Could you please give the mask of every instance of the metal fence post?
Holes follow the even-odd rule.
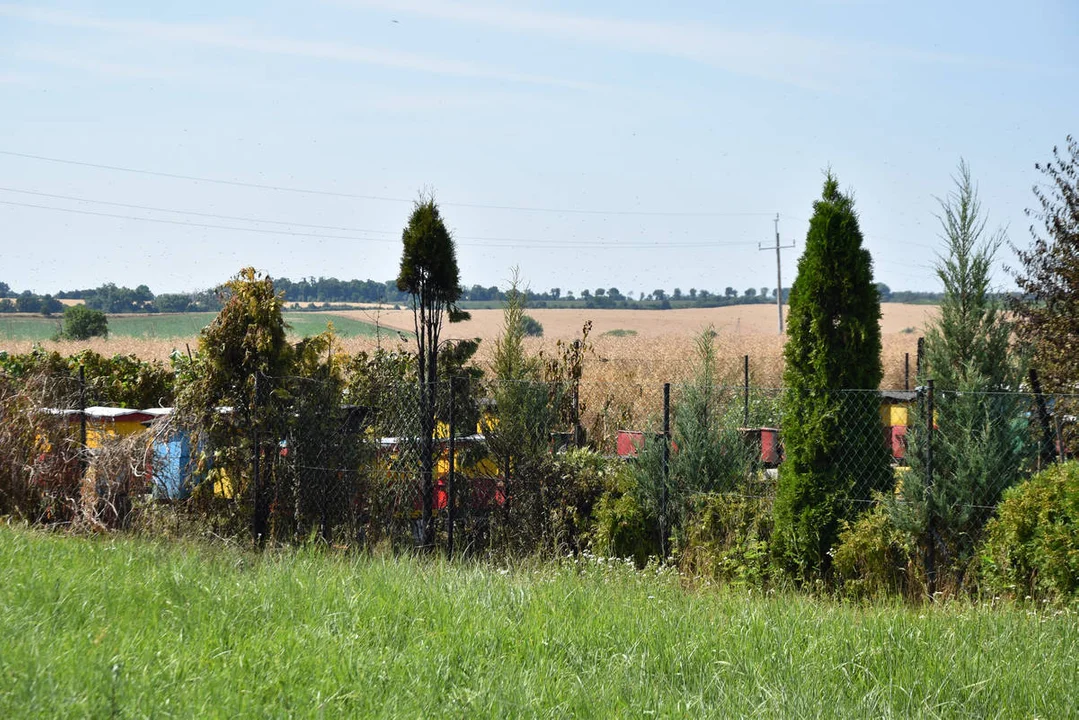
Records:
[[[1040,383],[1040,379],[1036,370],[1032,367],[1029,372],[1029,377],[1035,400],[1038,418],[1042,428],[1042,440],[1039,455],[1039,470],[1051,464],[1056,454],[1054,447],[1053,432],[1051,428],[1049,414]]]
[[[924,337],[919,337],[917,341],[916,369],[916,377],[920,378],[923,372],[924,356],[925,352]]]
[[[669,465],[671,436],[670,427],[670,383],[665,383],[663,387],[663,443],[662,466],[662,481],[660,505],[660,537],[661,555],[664,560],[667,555],[666,546],[668,501],[669,497]]]
[[[909,392],[910,386],[910,353],[906,352],[904,355],[904,390]]]
[[[455,458],[457,429],[456,424],[456,395],[459,378],[450,378],[450,384],[449,405],[448,410],[448,428],[449,436],[448,459],[449,465],[446,490],[447,494],[447,557],[452,559],[454,548],[455,501],[456,462]]]
[[[1059,405],[1060,400],[1059,397],[1054,397],[1054,410],[1053,417],[1054,421],[1057,447],[1057,452],[1058,462],[1063,463],[1066,459],[1064,442],[1063,441],[1062,420]]]
[[[932,496],[934,483],[933,478],[933,449],[935,416],[934,405],[934,379],[929,379],[927,383],[926,408],[925,491],[926,504],[928,516],[927,523],[927,529],[928,541],[926,551],[925,562],[927,577],[927,588],[931,598],[936,591],[935,544],[935,510]]]
[[[254,374],[254,396],[250,415],[252,434],[252,453],[253,501],[252,530],[255,542],[260,548],[264,545],[267,526],[267,520],[263,511],[263,491],[261,473],[261,446],[259,414],[261,385],[259,371]]]
[[[86,393],[85,370],[84,366],[80,363],[78,378],[78,399],[80,423],[80,464],[84,474],[86,470],[87,460],[87,433],[86,410]]]
[[[748,354],[743,357],[743,426],[748,428],[749,424],[749,356]]]
[[[571,407],[573,426],[573,443],[575,448],[580,448],[582,444],[582,429],[580,423],[579,388],[579,381],[574,379],[572,390],[572,407]]]

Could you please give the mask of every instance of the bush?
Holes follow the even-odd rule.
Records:
[[[596,503],[593,513],[594,523],[591,535],[592,549],[595,553],[603,556],[633,559],[637,566],[643,568],[651,557],[658,557],[661,552],[659,539],[660,531],[657,517],[647,509],[647,504],[641,501],[635,475],[622,470],[609,477],[607,488]]]
[[[60,339],[77,340],[84,340],[94,337],[108,337],[108,321],[104,312],[81,305],[65,307],[63,314],[62,329],[59,335]]]
[[[988,589],[1017,597],[1063,597],[1076,595],[1079,590],[1079,463],[1069,462],[1045,470],[1027,481],[1006,491],[995,516],[987,525],[987,539],[982,551],[982,569]]]
[[[856,597],[876,597],[892,594],[904,594],[911,586],[915,547],[909,535],[896,527],[888,510],[883,504],[878,504],[853,523],[846,524],[839,534],[838,543],[833,552],[834,569],[844,591]]]
[[[772,512],[772,499],[769,492],[757,497],[715,493],[696,496],[686,522],[684,546],[682,550],[681,569],[691,576],[703,577],[733,584],[757,587],[765,585],[771,576],[769,545],[773,529]]]
[[[34,522],[56,523],[71,521],[77,510],[81,472],[80,453],[67,418],[61,414],[42,412],[40,408],[50,406],[55,385],[47,374],[35,373],[15,378],[0,367],[0,516],[8,515]]]
[[[530,337],[542,337],[545,332],[541,323],[530,315],[524,314],[521,321],[523,326],[524,335]]]

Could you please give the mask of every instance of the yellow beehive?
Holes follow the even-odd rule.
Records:
[[[86,444],[88,448],[93,449],[100,447],[111,438],[123,437],[146,431],[146,422],[152,420],[154,416],[143,411],[130,409],[109,407],[94,406],[85,409],[86,427]],[[79,423],[80,419],[77,413],[69,415],[72,423]]]
[[[880,409],[882,424],[886,426],[908,426],[908,407],[904,404],[898,404],[888,403],[882,405]]]

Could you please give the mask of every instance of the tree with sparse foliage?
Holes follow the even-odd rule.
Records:
[[[104,312],[86,307],[82,305],[67,306],[63,313],[62,328],[59,336],[64,339],[77,340],[84,340],[94,337],[108,337],[108,321]]]
[[[921,381],[933,378],[935,387],[933,450],[933,479],[926,478],[925,447],[929,422],[923,413],[913,413],[907,456],[912,470],[904,477],[902,499],[889,498],[888,507],[897,526],[928,551],[943,553],[940,567],[966,567],[982,529],[1004,490],[1019,480],[1024,457],[1025,428],[1015,420],[1023,414],[1015,391],[1023,379],[1024,364],[1011,347],[1012,327],[999,301],[992,293],[992,271],[996,253],[1007,239],[1002,228],[986,235],[986,222],[967,163],[961,161],[953,192],[940,201],[940,224],[948,253],[936,261],[936,273],[945,288],[938,318],[927,327]]]
[[[1033,187],[1039,207],[1027,210],[1027,214],[1042,223],[1042,229],[1029,228],[1035,240],[1030,248],[1016,251],[1022,265],[1016,276],[1016,281],[1023,294],[1011,304],[1017,319],[1016,328],[1019,338],[1033,349],[1033,361],[1048,389],[1076,392],[1079,387],[1079,141],[1069,135],[1064,153],[1054,147],[1052,161],[1034,166],[1046,177],[1047,185]]]
[[[282,315],[283,301],[275,292],[272,280],[249,267],[242,270],[225,285],[223,307],[215,319],[200,333],[197,354],[191,359],[178,355],[177,412],[186,426],[196,428],[200,436],[194,446],[204,444],[208,461],[200,470],[211,470],[211,485],[219,480],[230,485],[235,498],[243,506],[249,499],[254,512],[253,533],[257,542],[265,541],[270,499],[265,491],[265,466],[257,476],[248,472],[252,453],[268,457],[284,432],[283,421],[288,415],[281,410],[284,377],[291,372],[293,351],[287,340],[287,326]]]
[[[459,310],[457,303],[462,294],[454,241],[442,218],[434,197],[426,196],[415,203],[407,225],[402,232],[403,247],[397,284],[398,290],[408,293],[413,314],[417,352],[421,454],[422,516],[422,544],[430,548],[434,541],[432,510],[434,499],[434,455],[439,343],[443,323],[447,320],[452,323],[468,319],[468,314]]]
[[[784,378],[786,388],[783,433],[786,460],[781,467],[775,506],[775,547],[780,563],[807,579],[817,573],[827,576],[831,569],[830,553],[844,521],[854,518],[858,505],[851,498],[868,498],[874,490],[883,489],[891,479],[888,453],[883,441],[876,393],[844,393],[852,389],[876,391],[882,378],[879,294],[872,277],[872,258],[864,246],[852,196],[840,191],[836,176],[828,172],[821,199],[815,202],[805,247],[790,296]]]

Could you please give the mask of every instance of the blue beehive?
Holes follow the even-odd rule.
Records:
[[[153,497],[159,499],[182,500],[190,496],[191,489],[198,482],[192,475],[192,457],[190,437],[184,431],[175,431],[167,436],[155,440],[153,447],[154,460]]]

